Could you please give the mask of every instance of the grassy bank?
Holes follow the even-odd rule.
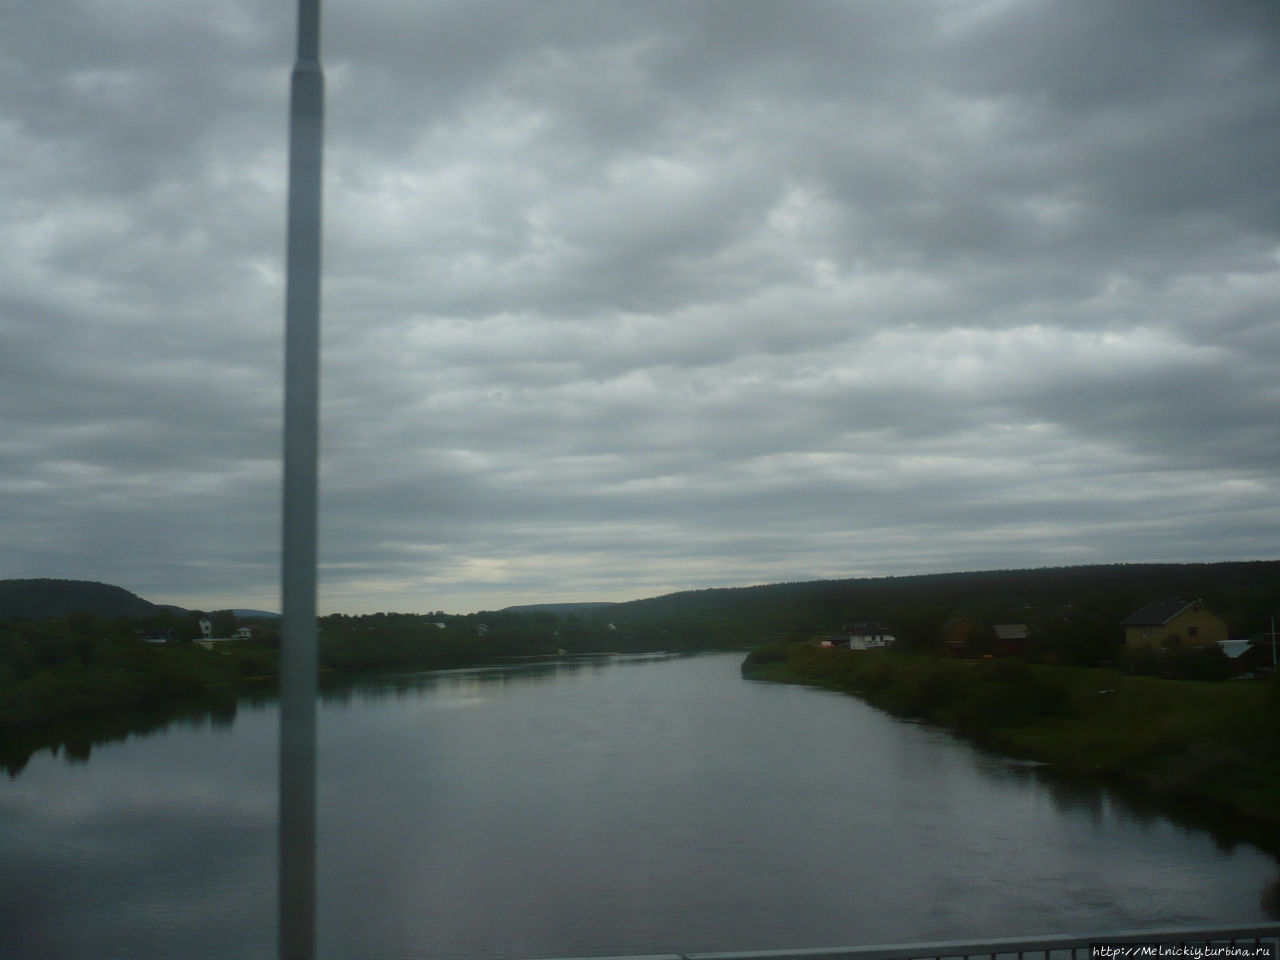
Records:
[[[812,684],[852,693],[896,715],[922,719],[950,728],[984,746],[1014,756],[1048,763],[1065,773],[1099,778],[1169,800],[1210,806],[1249,820],[1263,833],[1268,848],[1280,851],[1280,689],[1273,683],[1249,681],[1210,683],[1124,676],[1112,670],[1032,665],[1010,660],[973,662],[916,657],[881,651],[856,652],[793,645],[758,648],[743,662],[743,675],[755,679]]]

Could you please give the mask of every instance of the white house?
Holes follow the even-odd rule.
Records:
[[[849,650],[863,650],[887,647],[895,642],[895,638],[886,626],[870,621],[859,621],[846,628],[847,644]]]
[[[251,628],[245,627],[240,628],[230,637],[213,637],[212,632],[212,622],[206,617],[201,617],[198,623],[201,633],[201,637],[194,640],[194,643],[212,651],[214,645],[227,642],[232,639],[248,639],[251,634]]]

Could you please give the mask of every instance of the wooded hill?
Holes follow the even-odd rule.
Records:
[[[1027,623],[1034,639],[1027,652],[1041,662],[1088,666],[1121,660],[1122,619],[1154,600],[1175,596],[1199,600],[1229,623],[1231,637],[1249,637],[1266,629],[1269,614],[1280,608],[1280,561],[1204,564],[1135,564],[825,581],[683,592],[639,601],[553,613],[548,610],[415,614],[329,615],[318,621],[320,663],[329,670],[418,669],[472,665],[504,658],[649,651],[707,651],[826,636],[857,620],[884,623],[898,639],[895,649],[934,656],[942,651],[945,623],[962,616],[971,628],[970,656],[981,656],[994,623]],[[253,635],[205,650],[189,642],[200,635],[199,614],[152,604],[119,587],[82,581],[0,580],[0,730],[35,727],[55,718],[100,707],[168,702],[214,686],[232,686],[274,677],[277,669],[278,623],[257,621]],[[242,623],[230,610],[209,613],[215,636],[228,637]],[[1203,679],[1219,679],[1222,672],[1194,665]],[[142,643],[142,637],[169,640],[163,644]]]
[[[1058,649],[1069,662],[1093,663],[1106,658],[1122,640],[1120,621],[1151,601],[1171,597],[1202,600],[1209,609],[1226,620],[1232,637],[1250,637],[1266,629],[1269,615],[1280,610],[1280,560],[1196,564],[1119,564],[815,581],[680,592],[642,600],[605,605],[551,604],[472,614],[464,618],[428,615],[430,619],[484,621],[498,633],[520,633],[524,647],[524,634],[539,634],[539,652],[657,649],[708,649],[825,635],[855,621],[868,620],[886,624],[905,648],[926,652],[939,646],[947,619],[962,616],[970,621],[975,636],[982,637],[993,623],[1026,623],[1047,648]],[[85,611],[99,617],[141,620],[162,615],[166,610],[119,587],[83,581],[42,579],[0,581],[0,620],[52,618]]]
[[[73,613],[86,612],[99,617],[139,619],[160,614],[162,608],[121,587],[98,582],[41,578],[0,580],[0,620],[28,619],[35,620],[66,616]]]
[[[615,605],[599,614],[620,627],[662,622],[699,623],[718,631],[737,630],[746,638],[772,640],[803,639],[836,631],[844,624],[866,619],[886,624],[906,647],[924,652],[939,646],[947,619],[965,616],[979,636],[993,623],[1026,623],[1052,646],[1071,648],[1067,660],[1091,664],[1122,642],[1121,621],[1146,604],[1169,596],[1202,600],[1209,609],[1226,620],[1232,637],[1249,637],[1267,628],[1267,617],[1280,608],[1280,560],[1199,564],[1120,564],[817,581],[683,592]]]

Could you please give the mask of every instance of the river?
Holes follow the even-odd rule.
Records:
[[[318,950],[326,960],[583,956],[827,946],[1265,920],[1263,892],[1278,876],[1274,857],[1127,805],[1105,791],[1053,782],[1030,767],[981,752],[937,729],[890,718],[848,695],[741,679],[739,653],[679,658],[625,658],[370,678],[326,693],[319,712]],[[40,753],[0,786],[0,955],[47,958],[266,958],[274,955],[277,705],[268,699],[99,745],[84,759]]]

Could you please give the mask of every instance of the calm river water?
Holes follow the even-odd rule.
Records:
[[[319,952],[331,960],[575,956],[823,946],[1263,920],[1263,890],[1277,879],[1277,860],[1248,845],[1223,846],[1206,833],[1132,810],[1106,793],[1048,783],[1031,769],[981,753],[932,728],[894,720],[851,697],[806,688],[744,681],[734,654],[453,671],[369,680],[327,696],[320,711]],[[274,955],[277,706],[242,703],[233,716],[180,724],[94,748],[89,760],[72,763],[44,752],[0,786],[0,956],[52,958],[254,958]]]

